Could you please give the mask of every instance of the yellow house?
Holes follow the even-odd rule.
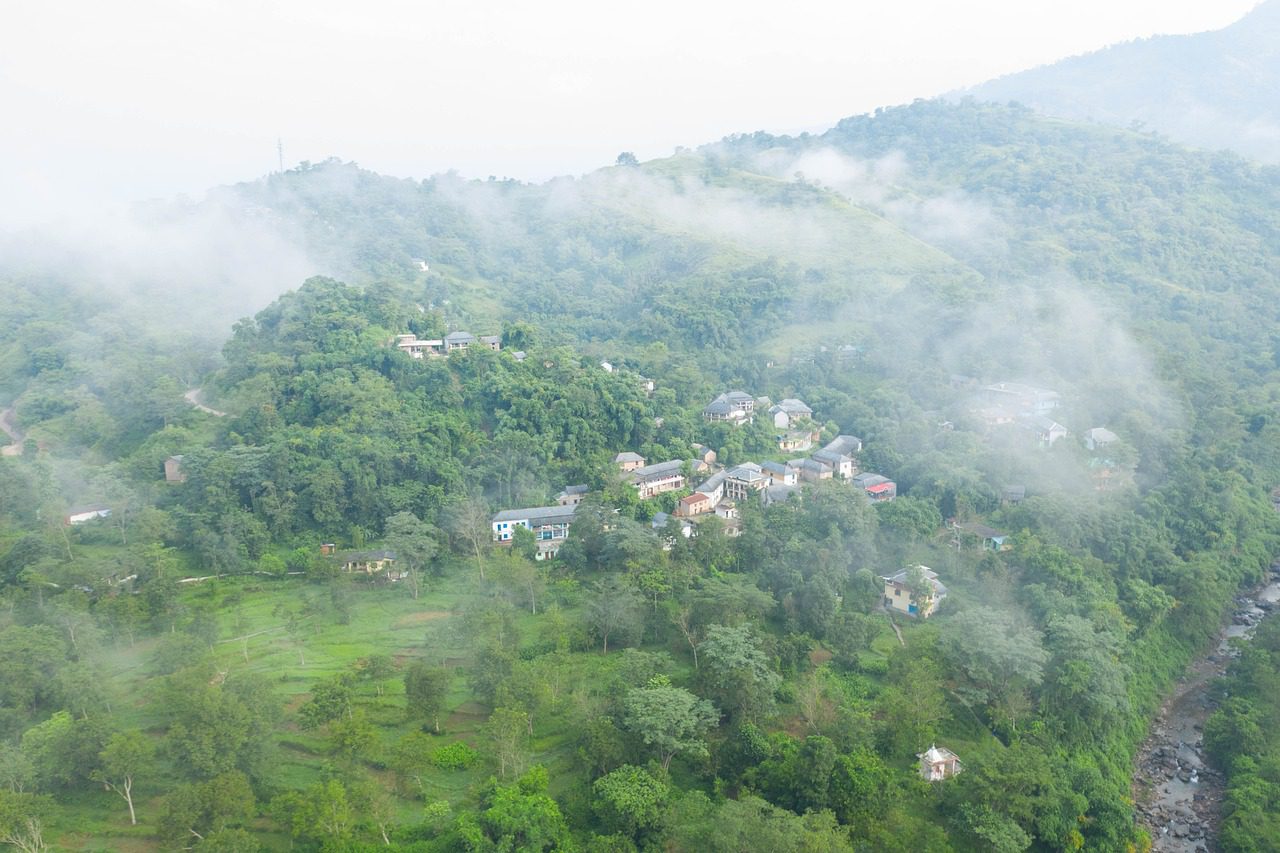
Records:
[[[885,584],[884,603],[887,608],[911,615],[926,618],[934,613],[947,593],[946,587],[939,581],[937,573],[925,566],[916,566],[922,573],[931,591],[922,596],[914,595],[907,587],[910,569],[905,569],[891,576],[882,577]]]

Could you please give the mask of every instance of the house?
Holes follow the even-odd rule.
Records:
[[[675,543],[674,537],[666,536],[665,532],[669,523],[674,517],[664,512],[656,512],[651,520],[651,528],[657,532],[663,540],[663,550],[671,550]],[[683,538],[690,538],[693,534],[693,523],[685,519],[677,518],[679,533]]]
[[[1126,475],[1127,471],[1110,458],[1097,457],[1089,460],[1089,473],[1096,490],[1102,492],[1107,492],[1128,481]]]
[[[988,404],[1019,414],[1028,415],[1045,415],[1059,406],[1061,398],[1057,392],[1019,383],[1002,382],[984,386],[981,390],[982,395]]]
[[[766,462],[760,465],[761,471],[770,478],[771,484],[792,486],[796,485],[799,479],[799,471],[793,466],[775,462]]]
[[[617,454],[614,459],[614,463],[618,465],[623,472],[630,472],[642,467],[645,465],[645,458],[636,453],[627,451]]]
[[[1015,413],[1010,410],[997,406],[983,407],[977,411],[977,415],[986,427],[1002,426],[1013,423],[1015,419]]]
[[[800,486],[796,484],[785,484],[775,483],[766,487],[761,493],[762,504],[766,507],[789,500],[792,496],[800,493]]]
[[[933,614],[947,593],[946,587],[938,580],[938,574],[926,566],[916,566],[921,570],[929,590],[918,596],[907,589],[909,569],[905,569],[891,576],[884,576],[884,604],[888,609],[924,618]]]
[[[515,351],[511,353],[513,357],[517,362],[523,362],[527,358],[527,354],[523,351]]]
[[[418,271],[423,272],[429,271],[429,265],[423,258],[411,258],[411,263]]]
[[[628,476],[636,487],[642,500],[667,492],[684,488],[686,481],[683,471],[684,462],[680,460],[672,460],[636,468],[629,472]]]
[[[529,508],[508,510],[495,514],[491,521],[493,541],[507,546],[513,541],[515,527],[523,527],[533,532],[537,546],[536,559],[540,561],[553,558],[566,538],[578,505]]]
[[[1104,427],[1098,427],[1087,430],[1084,435],[1084,440],[1086,448],[1091,451],[1100,450],[1117,441],[1119,436]]]
[[[320,551],[321,555],[329,556],[336,554],[336,547],[335,543],[322,543],[320,546]]]
[[[1057,441],[1069,434],[1066,428],[1052,419],[1041,415],[1035,415],[1022,420],[1022,426],[1030,431],[1042,449],[1050,447]]]
[[[1021,503],[1026,497],[1026,487],[1023,485],[1008,485],[1004,487],[1001,501],[1002,505],[1015,505]]]
[[[395,344],[399,350],[416,359],[421,359],[425,356],[433,356],[442,354],[444,350],[444,340],[428,340],[418,339],[414,333],[396,335]]]
[[[891,500],[896,497],[896,483],[883,476],[869,472],[856,475],[852,478],[854,485],[863,490],[871,501],[877,502]]]
[[[487,335],[489,336],[479,336],[478,340],[481,345],[486,347],[493,351],[501,351],[501,336]]]
[[[725,494],[725,486],[728,476],[728,471],[721,471],[712,475],[696,488],[695,492],[706,496],[711,503],[713,507],[721,501]]]
[[[647,395],[653,393],[655,389],[655,383],[653,379],[643,376],[638,376],[637,379],[641,388]]]
[[[813,411],[803,401],[793,398],[787,398],[774,405],[768,410],[773,419],[774,426],[778,429],[790,429],[794,423],[812,420]]]
[[[602,360],[600,363],[600,367],[607,373],[613,373],[615,369],[614,365],[606,360]]]
[[[164,467],[165,481],[169,483],[178,483],[185,482],[186,478],[186,474],[182,467],[184,457],[181,455],[168,456],[164,462]]]
[[[733,390],[721,394],[705,407],[702,413],[705,420],[712,422],[725,422],[740,424],[752,420],[756,400],[750,395],[738,390]]]
[[[828,446],[811,454],[812,459],[829,467],[833,475],[842,479],[851,479],[857,472],[856,458],[846,453],[831,449],[832,445]]]
[[[471,345],[477,342],[477,338],[470,333],[463,331],[457,331],[446,334],[443,340],[444,352],[451,353],[468,349]]]
[[[710,471],[712,465],[714,465],[717,459],[717,452],[701,444],[695,443],[691,445],[693,452],[694,471]]]
[[[385,550],[373,551],[348,551],[339,555],[343,571],[349,573],[360,573],[369,575],[386,572],[395,564],[396,556],[393,551]]]
[[[967,543],[975,544],[985,550],[1000,552],[1011,550],[1013,545],[1009,542],[1009,534],[979,523],[960,523],[953,520],[950,525],[955,534],[952,542],[958,547]]]
[[[948,749],[932,746],[927,752],[916,755],[920,761],[920,774],[926,780],[931,782],[944,780],[952,777],[963,771],[963,767],[957,756]]]
[[[699,492],[696,492],[681,499],[676,506],[674,514],[678,517],[689,518],[713,511],[715,505],[710,496]]]
[[[744,463],[727,472],[727,476],[725,480],[725,497],[730,500],[743,500],[765,488],[771,481],[770,477],[762,472],[761,466],[751,463]]]
[[[559,506],[576,506],[585,496],[589,490],[588,485],[570,485],[556,495],[556,501]]]
[[[64,516],[64,524],[71,526],[82,524],[95,520],[110,517],[111,509],[103,504],[94,504],[74,507]]]
[[[863,443],[861,439],[853,435],[841,434],[835,437],[831,442],[824,446],[823,450],[834,454],[846,455],[851,457],[860,452],[863,448]]]
[[[787,465],[796,469],[799,479],[805,482],[816,482],[832,478],[834,472],[832,466],[812,458],[792,460]]]

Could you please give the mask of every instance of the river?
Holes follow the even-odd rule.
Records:
[[[1162,707],[1138,753],[1133,789],[1139,822],[1149,830],[1156,853],[1197,853],[1215,850],[1214,837],[1218,823],[1225,785],[1223,776],[1203,760],[1203,725],[1216,706],[1218,697],[1214,695],[1214,681],[1225,673],[1232,657],[1231,638],[1249,638],[1257,624],[1280,603],[1280,559],[1272,565],[1268,583],[1237,597],[1230,622],[1221,629],[1216,647],[1195,661]]]

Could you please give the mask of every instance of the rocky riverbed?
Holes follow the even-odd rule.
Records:
[[[1256,625],[1274,610],[1280,610],[1280,559],[1272,565],[1268,583],[1251,592],[1237,597],[1230,622],[1221,631],[1217,647],[1194,663],[1162,708],[1140,750],[1134,780],[1134,797],[1139,819],[1153,837],[1153,850],[1162,853],[1199,853],[1216,849],[1213,839],[1219,818],[1225,780],[1220,773],[1206,763],[1203,753],[1203,726],[1221,698],[1214,694],[1214,681],[1224,674],[1234,653],[1231,639],[1248,639]]]

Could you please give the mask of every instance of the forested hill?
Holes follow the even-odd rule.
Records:
[[[288,283],[207,354],[163,312],[115,299],[90,269],[61,280],[30,268],[0,278],[0,398],[26,442],[0,460],[0,840],[31,849],[533,851],[1137,851],[1151,840],[1133,818],[1130,760],[1165,692],[1213,634],[1239,586],[1259,580],[1280,548],[1280,519],[1266,493],[1280,482],[1280,172],[1231,155],[1189,151],[1142,134],[1045,119],[1024,108],[924,102],[844,121],[821,137],[749,136],[537,186],[508,181],[396,180],[330,161],[217,192],[207,203],[329,273]],[[565,539],[550,525],[495,544],[494,513],[581,500]],[[669,515],[715,468],[737,469],[733,496],[688,523]],[[1232,822],[1246,827],[1280,798],[1280,784],[1240,764],[1237,782],[1257,789]],[[963,776],[927,784],[917,758],[935,743],[961,755]],[[886,579],[902,573],[908,601],[941,601],[927,620],[886,609]],[[680,486],[647,497],[624,469],[638,453]],[[458,329],[479,336],[467,350],[414,358],[395,344],[399,334],[438,349]],[[741,389],[755,419],[735,425],[707,406],[718,393]],[[746,489],[804,470],[813,476],[782,491]],[[853,467],[885,482],[851,481]]]
[[[1185,144],[1213,149],[1226,148],[1269,162],[1280,162],[1280,111],[1275,94],[1280,87],[1280,2],[1266,0],[1241,20],[1219,31],[1137,40],[990,81],[959,93],[983,100],[1024,103],[1047,115],[1160,132]]]

